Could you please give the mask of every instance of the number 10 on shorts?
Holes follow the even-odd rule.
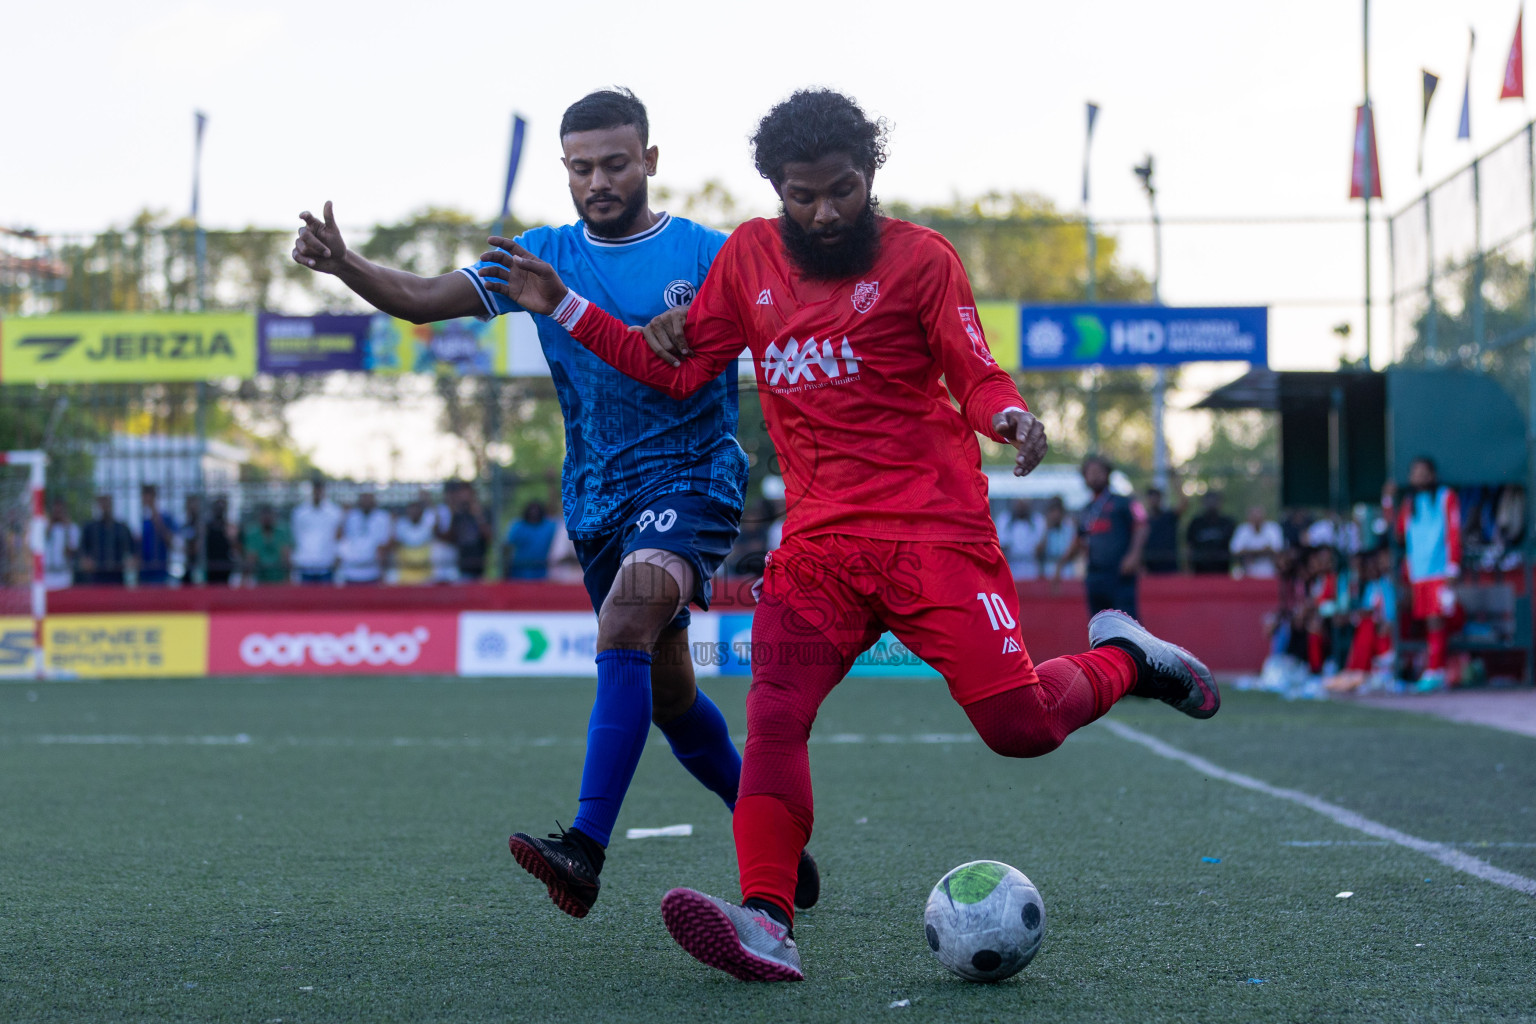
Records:
[[[997,593],[991,593],[979,592],[976,596],[977,601],[981,602],[990,622],[992,630],[996,631],[1000,629],[1013,630],[1017,624],[1010,612],[1003,596]]]

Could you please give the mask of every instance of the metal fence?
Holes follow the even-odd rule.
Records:
[[[1536,331],[1536,126],[1536,121],[1432,188],[1389,219],[1393,351],[1404,363],[1477,369],[1495,375],[1523,407],[1529,410],[1532,384],[1528,340]]]

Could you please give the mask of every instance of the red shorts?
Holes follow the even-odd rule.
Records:
[[[1411,583],[1411,605],[1413,619],[1426,619],[1431,617],[1448,618],[1452,616],[1456,609],[1455,593],[1449,581],[1443,579]]]
[[[953,698],[962,706],[1039,681],[1020,632],[1018,595],[1009,566],[995,541],[973,542],[896,540],[824,534],[807,537],[793,536],[769,558],[762,591],[787,605],[828,641],[851,657],[870,648],[886,629],[945,678]]]

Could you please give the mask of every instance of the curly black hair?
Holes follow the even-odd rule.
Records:
[[[883,166],[887,157],[888,122],[883,118],[870,119],[852,98],[829,89],[799,90],[772,108],[761,120],[752,139],[755,165],[761,175],[777,186],[784,180],[784,165],[791,162],[813,162],[831,153],[847,153],[858,167],[871,171]]]

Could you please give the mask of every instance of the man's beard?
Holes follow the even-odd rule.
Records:
[[[589,197],[585,200],[578,201],[573,198],[578,216],[583,222],[591,235],[605,239],[622,239],[633,233],[634,225],[646,207],[648,199],[647,188],[641,187],[624,205],[618,216],[610,220],[599,223],[589,219],[586,214],[586,203],[597,197]],[[605,195],[619,198],[614,192]]]
[[[863,275],[872,268],[879,254],[881,213],[877,197],[871,195],[858,219],[849,227],[842,229],[840,240],[834,245],[825,245],[817,233],[803,229],[782,210],[779,222],[781,239],[790,258],[803,274],[813,279],[837,279]]]

